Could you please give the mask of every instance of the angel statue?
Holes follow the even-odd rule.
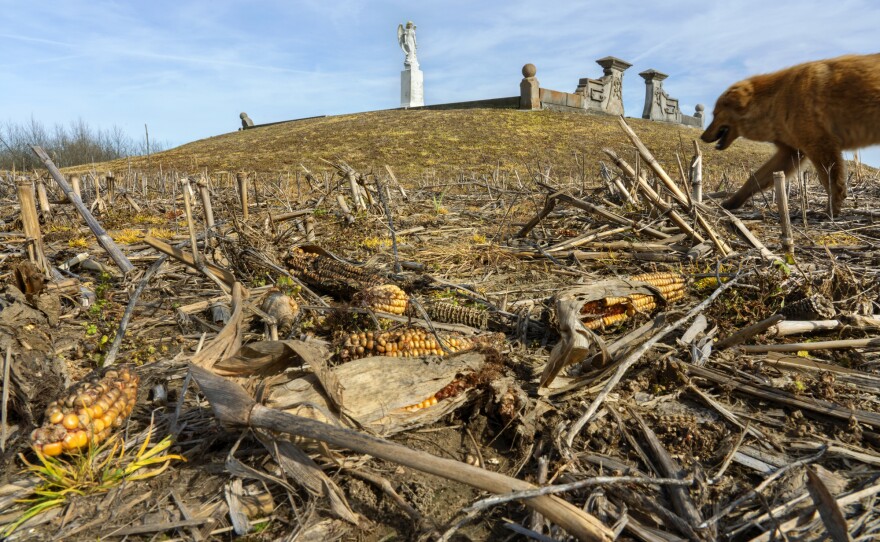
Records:
[[[417,46],[415,33],[416,27],[412,21],[407,21],[405,28],[403,24],[398,24],[398,38],[399,44],[406,56],[404,63],[406,69],[414,68],[418,69],[418,61],[416,57]]]

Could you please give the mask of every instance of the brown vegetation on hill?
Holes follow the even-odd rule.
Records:
[[[93,165],[95,170],[156,169],[196,172],[234,171],[283,172],[300,170],[300,164],[313,170],[330,169],[322,160],[343,159],[358,170],[380,170],[387,164],[402,177],[421,176],[433,171],[437,176],[486,173],[496,169],[525,173],[530,168],[551,166],[555,175],[570,171],[574,175],[597,170],[604,146],[621,152],[632,145],[619,128],[616,117],[543,111],[530,112],[513,110],[472,109],[441,111],[419,110],[390,110],[301,120],[230,133],[189,143],[158,154]],[[672,171],[677,171],[676,152],[686,161],[692,154],[692,141],[698,139],[700,132],[696,129],[638,119],[627,120],[659,160]],[[772,146],[746,141],[740,141],[724,153],[713,151],[710,145],[700,143],[704,154],[704,170],[707,177],[720,177],[724,174],[739,179],[765,161],[772,151]]]

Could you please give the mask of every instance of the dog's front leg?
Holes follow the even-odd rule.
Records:
[[[736,209],[740,207],[757,192],[765,190],[773,184],[773,172],[778,171],[784,171],[787,177],[796,168],[798,159],[798,151],[791,147],[777,143],[777,152],[750,177],[739,190],[722,203],[722,207],[729,210]]]
[[[804,151],[817,170],[817,174],[820,182],[830,196],[830,212],[832,217],[839,214],[846,196],[846,183],[844,171],[844,164],[842,152],[835,149],[826,149],[821,144],[811,148],[805,148]]]

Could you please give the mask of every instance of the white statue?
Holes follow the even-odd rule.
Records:
[[[405,29],[403,24],[399,24],[398,29],[398,38],[399,44],[406,56],[404,63],[406,69],[418,68],[418,61],[416,55],[417,45],[415,32],[416,28],[412,21],[407,21]]]

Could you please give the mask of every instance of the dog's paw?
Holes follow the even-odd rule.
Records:
[[[742,202],[739,201],[733,198],[728,198],[721,203],[722,208],[729,210],[733,210],[737,209],[742,206]]]

